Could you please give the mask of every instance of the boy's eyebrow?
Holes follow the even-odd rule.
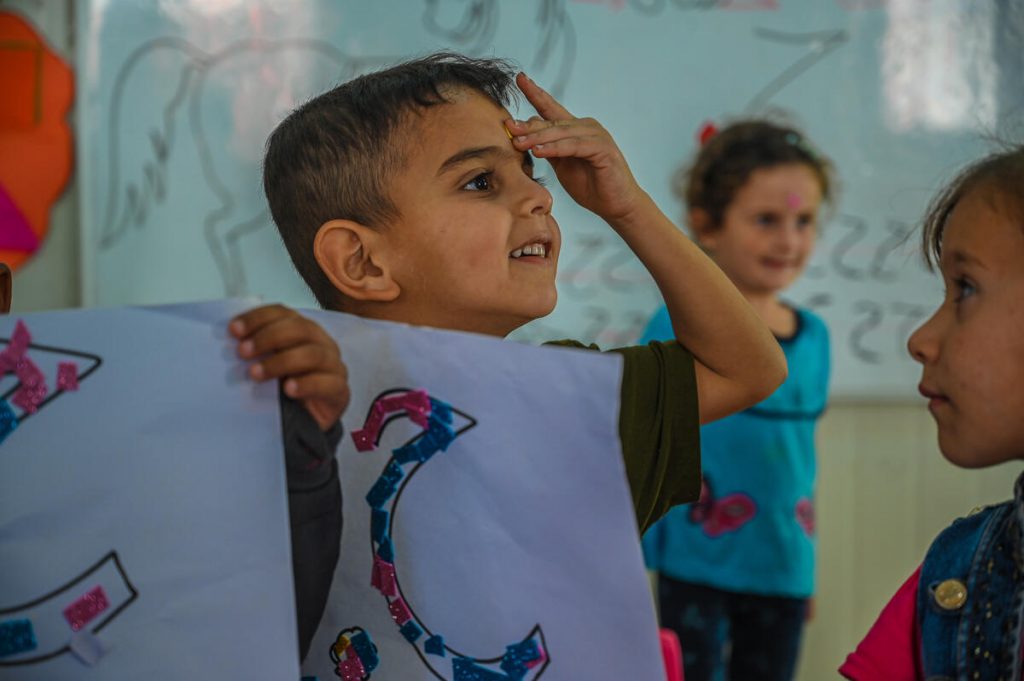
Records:
[[[489,146],[467,148],[456,153],[444,161],[438,169],[437,176],[440,176],[452,170],[461,164],[468,160],[477,159],[485,157],[504,156],[508,155],[513,156],[522,157],[525,164],[533,168],[534,161],[531,155],[526,152],[520,152],[503,147],[491,145]]]

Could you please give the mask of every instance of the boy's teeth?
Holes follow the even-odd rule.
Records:
[[[515,250],[511,252],[510,256],[513,258],[518,258],[523,255],[542,256],[546,256],[546,250],[544,244],[532,244]]]

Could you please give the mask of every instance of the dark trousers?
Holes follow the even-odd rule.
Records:
[[[679,581],[659,574],[658,597],[661,625],[676,632],[682,648],[686,681],[790,681],[794,676],[807,609],[807,599],[771,597],[725,591],[705,586]]]

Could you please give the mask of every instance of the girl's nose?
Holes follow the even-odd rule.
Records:
[[[939,345],[939,338],[938,329],[943,308],[939,308],[929,319],[912,333],[907,343],[908,351],[914,360],[922,364],[926,364],[933,361],[937,357]]]

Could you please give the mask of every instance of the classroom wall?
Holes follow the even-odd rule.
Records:
[[[834,670],[869,627],[887,598],[917,566],[932,537],[954,518],[971,510],[974,506],[1006,499],[1021,465],[1015,464],[979,471],[962,471],[945,462],[937,451],[933,421],[922,404],[849,402],[832,404],[822,421],[819,436],[818,528],[820,540],[816,615],[807,632],[799,676],[801,681],[835,678]],[[14,312],[25,312],[78,306],[82,303],[79,258],[78,182],[73,175],[65,193],[55,206],[49,235],[39,254],[15,274]],[[71,0],[44,3],[18,0],[0,2],[0,9],[15,9],[33,21],[70,63],[73,56],[74,16]]]

